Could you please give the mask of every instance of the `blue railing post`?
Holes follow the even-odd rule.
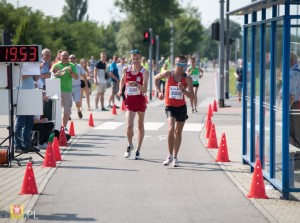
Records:
[[[265,154],[265,109],[264,105],[265,99],[265,76],[266,46],[265,48],[266,43],[265,42],[266,40],[265,35],[266,37],[265,31],[266,33],[265,27],[266,27],[265,23],[261,23],[260,28],[260,91],[259,112],[259,124],[260,122],[259,131],[260,136],[259,151],[261,163],[262,168],[264,169],[265,165],[265,158],[264,160]],[[266,9],[262,9],[262,20],[266,20]]]
[[[290,77],[289,79],[290,56],[290,1],[286,1],[285,4],[284,24],[283,29],[283,50],[282,54],[283,72],[282,79],[283,79],[282,102],[282,123],[283,121],[282,130],[282,191],[284,200],[289,198],[289,101],[290,103],[289,91]]]
[[[276,71],[275,67],[276,63],[276,34],[277,30],[276,21],[272,21],[271,24],[270,48],[270,97],[270,129],[270,178],[275,178],[275,153],[276,155],[275,148],[275,109],[274,109],[276,105]],[[276,5],[272,7],[272,16],[274,19],[277,15],[277,7]]]
[[[244,157],[247,153],[247,103],[246,99],[247,93],[247,74],[248,70],[247,65],[248,58],[247,57],[247,52],[249,49],[247,48],[248,36],[248,27],[244,26],[243,29],[243,50],[242,54],[243,60],[243,86],[242,90],[243,92],[242,96],[243,98],[242,103],[243,108],[242,125],[242,154]],[[248,14],[244,15],[244,23],[245,25],[248,24]],[[247,164],[246,163],[243,158],[243,164]]]

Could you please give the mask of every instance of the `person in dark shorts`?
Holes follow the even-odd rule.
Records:
[[[159,99],[163,101],[164,96],[159,87],[159,80],[166,77],[165,102],[166,106],[165,110],[168,121],[169,128],[168,135],[168,143],[169,155],[163,163],[166,167],[167,166],[172,163],[173,167],[178,167],[179,165],[177,157],[180,148],[182,137],[182,132],[185,122],[188,118],[186,105],[185,96],[190,99],[194,98],[192,78],[185,73],[187,65],[187,60],[185,56],[177,56],[175,60],[175,71],[170,71],[166,70],[159,74],[154,77],[156,90],[159,94]]]

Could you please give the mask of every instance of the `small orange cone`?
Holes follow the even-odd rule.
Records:
[[[67,146],[67,140],[64,128],[62,125],[61,128],[59,136],[59,146]]]
[[[71,121],[69,130],[69,134],[72,136],[75,136],[74,126],[73,121]]]
[[[58,161],[62,161],[61,153],[60,150],[58,142],[57,137],[55,137],[52,144],[52,150],[54,154],[55,160]]]
[[[218,148],[216,133],[215,128],[215,126],[212,122],[211,126],[211,130],[210,131],[208,143],[207,148]]]
[[[213,111],[216,112],[218,111],[217,106],[216,100],[214,100],[213,107]]]
[[[88,123],[90,127],[94,127],[94,124],[93,117],[92,113],[90,113],[89,122],[90,123]]]
[[[211,117],[213,117],[212,109],[211,104],[209,104],[208,111],[208,115]]]
[[[114,115],[117,115],[116,106],[114,103],[112,110],[112,114]]]
[[[56,161],[53,153],[52,146],[50,142],[48,142],[48,146],[46,150],[45,157],[44,155],[44,160],[42,166],[43,167],[56,167]]]
[[[225,133],[223,133],[222,136],[220,143],[218,152],[216,160],[216,162],[230,162],[228,155],[227,145]]]
[[[124,100],[122,101],[121,110],[124,111],[126,110],[125,102]]]
[[[207,140],[209,138],[211,129],[212,123],[211,119],[209,119],[207,124],[206,135]]]
[[[262,171],[260,160],[261,159],[256,159],[256,161],[254,171],[252,178],[251,186],[250,187],[250,191],[248,195],[246,196],[249,198],[263,199],[267,199],[268,197],[266,194]]]
[[[20,195],[29,194],[38,194],[38,192],[37,187],[33,170],[31,162],[28,162],[27,165],[23,181],[21,188],[21,191],[19,193]]]

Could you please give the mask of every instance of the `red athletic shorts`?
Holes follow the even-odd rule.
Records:
[[[133,96],[127,96],[126,100],[125,101],[125,105],[128,110],[134,112],[145,112],[146,108],[147,108],[146,101],[145,97],[141,95],[138,97],[130,98]]]

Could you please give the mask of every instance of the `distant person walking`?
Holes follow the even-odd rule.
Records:
[[[197,112],[197,94],[199,86],[199,79],[202,78],[204,72],[203,71],[200,67],[196,66],[196,60],[193,56],[192,58],[191,56],[190,61],[191,64],[187,71],[188,75],[192,78],[193,84],[193,88],[194,98],[192,99],[190,99],[192,109],[192,113]]]
[[[141,64],[141,52],[138,50],[131,50],[131,57],[133,64],[127,66],[123,68],[122,77],[120,82],[118,96],[122,96],[122,89],[125,84],[125,97],[126,95],[125,104],[127,109],[126,111],[127,133],[127,138],[129,144],[125,152],[124,157],[128,159],[131,155],[131,151],[134,149],[133,142],[134,131],[133,130],[134,124],[134,120],[136,113],[138,116],[138,144],[135,153],[134,159],[140,159],[140,151],[142,144],[145,132],[144,127],[144,120],[146,108],[146,102],[145,95],[147,92],[148,83],[149,75],[149,71],[144,68]]]
[[[238,99],[240,103],[241,101],[242,90],[243,84],[242,86],[243,78],[243,63],[242,59],[239,59],[238,62],[238,67],[235,72],[234,75],[236,78],[236,90],[238,94]]]
[[[182,131],[186,120],[188,119],[186,102],[185,100],[185,96],[191,99],[195,98],[194,97],[192,81],[192,78],[188,76],[185,72],[187,65],[187,60],[185,56],[177,56],[175,60],[175,70],[173,71],[166,70],[159,74],[154,77],[156,90],[159,94],[159,99],[163,101],[164,96],[159,87],[159,80],[166,77],[166,81],[165,102],[166,106],[165,110],[168,121],[169,130],[168,131],[168,146],[169,154],[163,164],[167,166],[172,163],[173,167],[178,167],[179,165],[177,157],[180,147],[182,139]]]

